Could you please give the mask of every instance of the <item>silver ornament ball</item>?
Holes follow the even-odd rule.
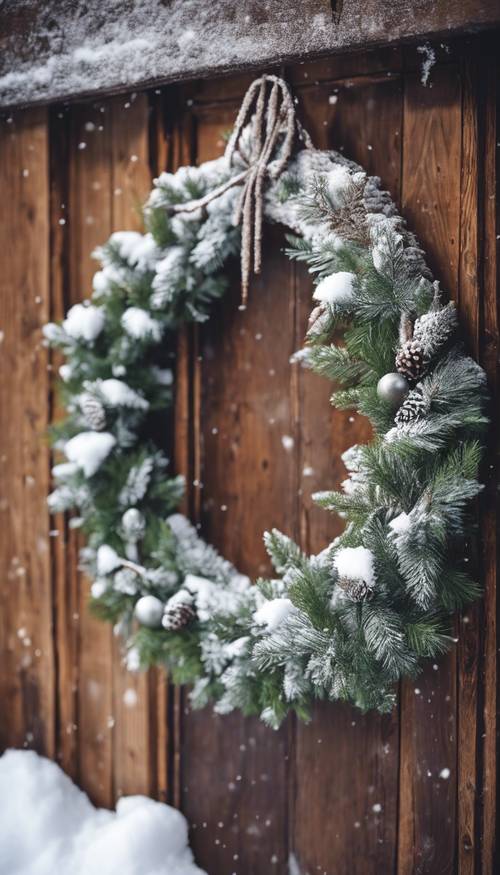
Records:
[[[123,530],[126,537],[132,540],[138,540],[143,536],[145,529],[145,520],[143,514],[136,508],[130,508],[123,514],[121,521]]]
[[[136,618],[140,624],[149,628],[160,628],[164,609],[163,603],[157,598],[151,595],[147,595],[141,597],[137,602],[135,606],[134,613]]]
[[[380,399],[388,403],[395,408],[400,407],[409,392],[409,384],[405,377],[395,372],[386,374],[378,381],[377,388],[377,394]]]

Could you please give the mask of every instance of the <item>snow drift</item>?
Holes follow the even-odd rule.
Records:
[[[78,789],[56,764],[30,751],[9,750],[0,759],[0,875],[116,875],[206,875],[194,863],[188,844],[187,823],[182,814],[173,808],[142,796],[125,797],[119,800],[115,812],[94,807],[84,793]]]

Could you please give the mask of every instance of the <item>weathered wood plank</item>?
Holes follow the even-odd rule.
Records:
[[[78,573],[78,534],[69,528],[67,514],[57,514],[52,520],[52,569],[55,606],[54,621],[54,643],[57,659],[57,686],[56,711],[57,733],[57,759],[66,773],[76,780],[78,773],[78,735],[77,731],[78,715],[78,627],[77,623],[79,596]],[[62,320],[67,309],[69,236],[68,212],[70,145],[70,113],[62,107],[53,107],[50,114],[50,264],[51,320]],[[50,422],[56,421],[64,412],[59,403],[55,387],[52,383],[50,399]],[[51,359],[54,377],[64,360],[62,355],[52,352]]]
[[[362,716],[352,708],[335,704],[315,706],[312,724],[296,726],[295,773],[296,794],[292,842],[299,865],[304,872],[324,871],[344,875],[372,872],[392,872],[395,860],[397,813],[398,748],[398,714],[383,718],[376,714]],[[379,84],[356,80],[356,86],[328,84],[298,90],[301,117],[318,147],[340,149],[350,158],[360,161],[367,170],[381,175],[384,184],[399,199],[401,163],[402,88],[400,81],[383,77]],[[336,489],[347,474],[339,455],[352,444],[369,440],[370,423],[351,412],[333,410],[328,403],[332,385],[306,371],[299,371],[300,486],[301,544],[308,551],[319,552],[344,528],[341,521],[314,506],[310,495],[327,484]],[[311,279],[301,273],[297,278],[299,321],[297,343],[301,343],[311,305]],[[325,830],[325,811],[328,815],[329,828]]]
[[[496,832],[498,783],[497,778],[498,746],[497,728],[498,676],[498,604],[497,593],[498,571],[498,493],[499,428],[494,413],[498,408],[498,384],[499,318],[497,238],[498,228],[498,202],[495,195],[497,182],[497,133],[498,63],[496,45],[488,39],[483,46],[485,62],[484,71],[485,104],[484,109],[484,180],[481,194],[484,214],[483,272],[481,362],[486,371],[491,395],[492,429],[490,438],[488,459],[485,467],[486,487],[480,506],[480,531],[482,535],[481,556],[485,590],[484,601],[484,681],[483,717],[484,735],[482,746],[482,778],[481,875],[494,875],[499,866]]]
[[[452,652],[435,666],[429,664],[416,681],[402,684],[398,867],[400,875],[415,873],[453,873],[455,859],[457,774],[456,653]],[[433,89],[423,87],[417,74],[409,74],[405,81],[402,199],[403,213],[425,248],[430,265],[440,279],[446,294],[456,298],[459,274],[461,145],[461,90],[459,69],[451,66],[433,69]]]
[[[484,218],[481,204],[483,180],[483,157],[484,109],[481,94],[483,77],[486,69],[477,49],[465,57],[462,70],[463,91],[462,176],[461,209],[460,277],[458,300],[462,322],[469,348],[475,357],[479,358],[482,344],[481,329],[481,301],[484,278],[481,274],[482,240]],[[482,726],[480,717],[483,679],[481,662],[484,645],[483,638],[485,602],[471,606],[460,619],[459,676],[458,694],[459,714],[458,778],[459,786],[458,811],[458,868],[460,875],[470,875],[481,872],[481,828],[480,805]],[[471,565],[476,576],[481,574],[483,546],[474,543]],[[481,527],[480,538],[484,535]]]
[[[112,229],[113,208],[112,151],[112,119],[109,105],[101,103],[96,107],[84,105],[71,109],[70,172],[68,213],[69,233],[69,303],[79,302],[90,294],[92,277],[98,265],[90,256],[96,246],[106,240]],[[88,609],[89,581],[79,576],[79,602],[76,616],[78,640],[78,781],[96,804],[111,806],[113,800],[113,679],[112,664],[113,642],[111,628],[91,616]]]
[[[113,707],[114,729],[113,762],[114,797],[139,793],[149,795],[152,791],[155,783],[152,771],[153,753],[156,741],[155,728],[151,723],[150,694],[150,683],[147,674],[142,673],[136,674],[130,673],[123,664],[123,645],[119,638],[114,639],[113,678]],[[148,134],[149,106],[147,95],[132,96],[124,95],[108,103],[112,129],[111,137],[112,197],[112,229],[143,230],[141,207],[151,187]]]
[[[296,466],[290,441],[295,435],[288,387],[290,355],[294,348],[294,303],[289,291],[292,268],[279,250],[282,236],[274,229],[265,229],[269,254],[262,277],[252,284],[249,307],[243,315],[238,309],[240,289],[238,268],[226,299],[214,308],[213,317],[200,335],[200,357],[194,387],[197,416],[194,478],[200,482],[202,533],[243,571],[258,576],[270,568],[262,543],[262,530],[273,525],[295,534]],[[215,871],[285,871],[287,858],[287,791],[286,732],[273,733],[256,720],[245,720],[239,713],[219,718],[209,711],[184,715],[182,743],[182,805],[192,825],[194,850],[199,863]],[[223,133],[234,120],[235,107],[205,110],[198,118],[198,161],[219,155],[224,146]]]
[[[498,766],[498,691],[498,601],[497,594],[498,572],[498,485],[499,430],[494,411],[498,410],[498,375],[499,319],[497,236],[499,227],[498,202],[495,196],[498,176],[497,165],[497,137],[498,65],[497,48],[493,41],[487,40],[485,47],[486,68],[484,79],[485,87],[484,132],[485,154],[482,198],[484,213],[484,257],[481,362],[487,373],[492,400],[491,408],[493,421],[489,455],[486,472],[487,478],[485,494],[481,506],[480,530],[482,534],[482,553],[481,560],[484,576],[484,691],[483,720],[484,724],[482,794],[482,875],[494,875],[499,866],[496,826],[497,822]]]
[[[0,359],[3,378],[0,385],[0,405],[2,420],[0,432],[0,461],[2,482],[0,540],[2,575],[0,586],[0,697],[2,713],[0,724],[0,746],[32,747],[53,757],[55,748],[55,668],[52,635],[53,602],[51,584],[50,525],[46,501],[49,484],[49,451],[45,441],[48,422],[49,364],[47,351],[42,344],[41,328],[49,316],[49,253],[48,118],[44,109],[20,113],[0,123],[0,174],[4,205],[0,219],[0,241],[4,256],[0,278]]]
[[[263,4],[258,0],[242,4],[233,0],[225,0],[214,7],[203,0],[172,0],[167,4],[144,0],[140,5],[120,14],[118,32],[115,12],[98,0],[88,0],[76,17],[73,0],[34,2],[30,0],[18,0],[3,6],[0,17],[1,51],[0,104],[4,106],[50,100],[149,86],[157,83],[251,69],[330,54],[393,45],[404,40],[449,36],[496,25],[500,22],[500,13],[497,0],[399,0],[390,4],[384,0],[346,1],[308,0],[284,4],[279,0]]]

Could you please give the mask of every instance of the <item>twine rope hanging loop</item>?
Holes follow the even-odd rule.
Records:
[[[262,261],[262,233],[264,202],[264,187],[266,178],[275,181],[284,170],[293,152],[296,140],[301,139],[304,148],[312,148],[311,140],[296,117],[293,98],[285,81],[277,76],[267,74],[255,80],[250,86],[243,100],[230,138],[225,151],[225,157],[229,165],[247,165],[230,179],[203,197],[188,203],[173,205],[173,211],[177,213],[192,212],[204,207],[235,186],[241,186],[233,217],[235,225],[241,225],[241,274],[242,294],[241,309],[246,307],[252,263],[254,274],[260,273]],[[243,141],[243,135],[249,123],[252,123],[250,148],[248,152]]]

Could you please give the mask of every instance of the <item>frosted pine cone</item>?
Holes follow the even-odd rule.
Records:
[[[359,602],[370,599],[373,594],[373,588],[368,585],[366,581],[360,578],[356,578],[340,577],[338,580],[338,585],[349,599],[354,602]]]
[[[169,631],[177,631],[185,627],[194,619],[196,615],[195,611],[191,605],[184,603],[178,603],[166,608],[162,621],[163,627]]]
[[[103,405],[92,393],[84,392],[80,398],[80,407],[87,426],[95,431],[100,431],[104,429],[106,425],[106,413]]]
[[[327,331],[330,321],[330,317],[327,306],[325,302],[321,302],[318,306],[315,307],[311,313],[308,321],[307,336],[310,337],[315,337],[323,334]]]
[[[438,310],[432,310],[424,314],[416,320],[414,327],[414,333],[413,337],[421,346],[427,360],[433,358],[454,334],[457,328],[458,322],[456,310],[454,303],[450,302],[444,307]]]
[[[395,421],[397,425],[402,425],[410,423],[425,416],[428,411],[428,406],[422,395],[420,389],[413,389],[408,395],[396,414]]]
[[[396,355],[395,363],[397,371],[409,380],[414,382],[421,377],[425,369],[427,362],[422,344],[414,338],[408,340],[401,346]]]

